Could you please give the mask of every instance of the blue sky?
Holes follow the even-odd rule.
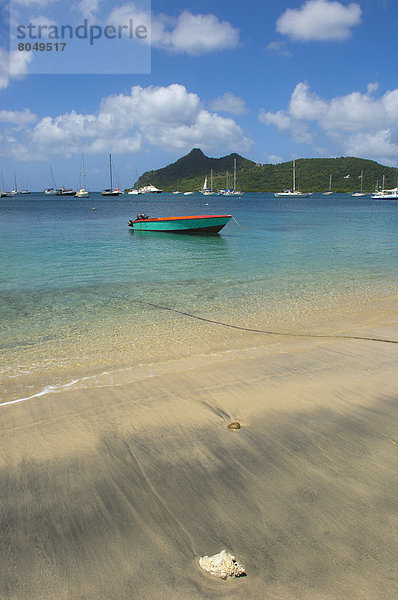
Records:
[[[354,2],[331,0],[287,0],[244,3],[220,0],[196,2],[171,0],[167,5],[154,0],[150,7],[146,1],[78,0],[66,5],[58,0],[11,0],[11,9],[3,4],[0,55],[0,167],[7,188],[13,187],[14,171],[20,187],[27,184],[32,190],[41,190],[49,184],[50,163],[54,171],[57,185],[78,186],[81,156],[84,152],[89,187],[94,190],[107,186],[107,160],[111,151],[122,187],[132,186],[137,174],[169,164],[196,146],[212,157],[235,151],[260,163],[279,162],[301,157],[359,156],[397,167],[398,155],[398,79],[396,41],[398,6],[393,0],[361,0]],[[85,19],[98,27],[126,25],[131,20],[148,28],[147,39],[100,39],[91,44],[68,40],[68,53],[17,50],[16,25],[32,23],[55,27],[65,23],[75,27]],[[44,27],[43,42],[56,42]],[[11,52],[8,43],[9,11],[10,17]]]

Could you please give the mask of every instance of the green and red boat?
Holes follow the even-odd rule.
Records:
[[[142,213],[138,215],[135,220],[129,220],[128,225],[135,231],[149,231],[175,233],[186,233],[211,234],[218,233],[231,219],[233,215],[210,215],[186,216],[151,218]]]

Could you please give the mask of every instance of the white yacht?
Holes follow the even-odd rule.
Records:
[[[90,192],[86,189],[83,187],[76,191],[75,196],[81,198],[88,197],[90,196]]]
[[[329,189],[327,191],[323,192],[323,195],[329,195],[333,194],[333,192],[331,188],[332,186],[332,174],[330,174],[329,183]]]
[[[50,186],[44,190],[44,194],[49,195],[56,195],[57,193],[57,189],[54,175],[53,170],[51,164],[50,167]]]
[[[382,187],[379,191],[378,187],[378,183],[377,181],[375,192],[371,197],[373,199],[377,199],[398,200],[398,186],[395,188],[389,189],[385,189],[385,177],[383,174],[382,183]]]
[[[371,196],[371,198],[376,199],[387,199],[398,200],[398,187],[390,189],[385,189],[377,191]]]
[[[158,188],[151,184],[150,185],[144,186],[140,188],[139,188],[138,192],[139,194],[158,193],[162,193],[162,190],[158,189]]]
[[[82,170],[80,180],[80,189],[76,191],[76,192],[75,196],[81,198],[89,197],[91,193],[87,190],[86,185],[86,177],[84,164],[84,160],[83,151],[82,153]],[[83,186],[81,186],[81,181],[82,177],[83,179]]]
[[[236,157],[234,160],[234,169],[233,188],[231,189],[229,188],[228,181],[228,171],[227,174],[227,184],[226,189],[219,190],[219,194],[221,195],[234,196],[242,196],[243,192],[239,190],[236,189],[237,185],[236,182],[237,178],[237,174]]]
[[[63,185],[61,188],[56,190],[56,195],[67,196],[75,196],[76,192],[76,191],[71,188],[65,188]]]
[[[361,175],[358,177],[362,180],[361,181],[360,191],[357,191],[350,194],[351,197],[360,197],[365,196],[368,194],[365,192],[363,192],[363,171],[361,171]]]
[[[118,188],[113,188],[112,169],[112,158],[110,153],[109,155],[109,161],[110,181],[110,188],[105,189],[101,191],[101,195],[106,196],[118,196],[122,193],[120,189]]]
[[[206,187],[208,186],[208,181],[207,176],[205,177],[202,189],[198,191],[200,191],[203,195],[212,195],[213,193],[213,188],[212,190],[213,184],[213,178],[212,169],[211,172],[210,178],[211,178],[210,188]]]
[[[4,190],[5,186],[3,173],[1,173],[1,181],[2,185],[0,189],[0,197],[14,197],[15,193],[14,191],[6,191]]]
[[[293,160],[293,189],[285,190],[282,192],[274,193],[275,197],[281,197],[300,198],[312,196],[310,192],[301,192],[296,190],[296,173],[295,160]]]

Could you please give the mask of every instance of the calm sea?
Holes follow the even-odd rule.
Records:
[[[363,313],[368,319],[372,306],[392,311],[398,276],[398,203],[338,195],[328,196],[317,195],[304,199],[276,199],[272,194],[245,194],[242,198],[171,195],[104,197],[94,192],[89,199],[51,197],[35,194],[0,199],[0,234],[1,402],[24,398],[69,386],[110,385],[156,374],[161,369],[178,368],[179,361],[268,344],[270,336],[250,333],[191,318],[181,312],[238,326],[283,332],[329,332],[339,323],[346,331]],[[140,211],[155,216],[232,213],[237,222],[231,221],[218,236],[188,236],[179,234],[133,233],[126,223]]]

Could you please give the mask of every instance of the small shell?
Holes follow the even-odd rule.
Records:
[[[242,427],[241,426],[239,422],[230,422],[232,423],[228,424],[228,429],[237,430],[238,430]]]

